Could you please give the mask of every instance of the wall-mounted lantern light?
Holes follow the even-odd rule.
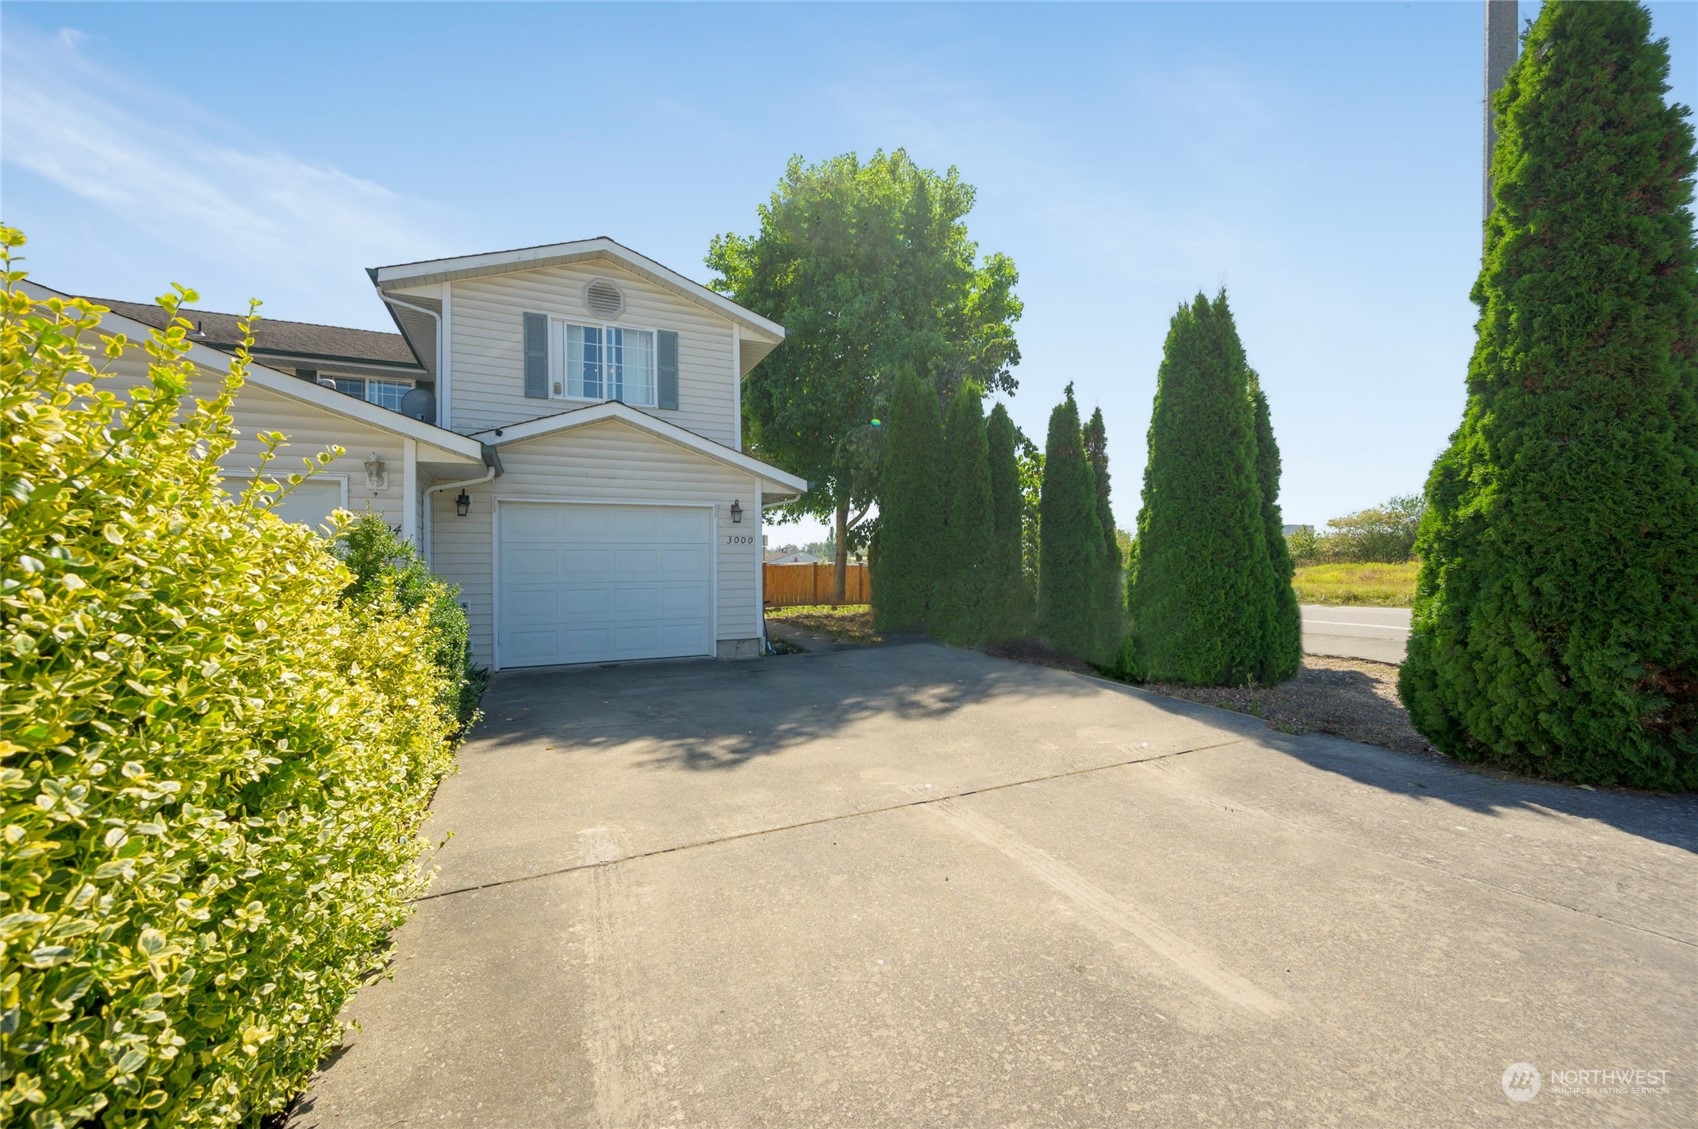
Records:
[[[734,524],[741,523],[743,511],[740,505],[740,500],[734,500],[730,510],[731,519]]]
[[[374,490],[381,490],[387,488],[387,479],[386,464],[374,451],[363,464],[365,470],[368,487]]]
[[[468,515],[471,502],[470,496],[463,488],[458,494],[455,500],[455,509],[457,516],[464,517]]]

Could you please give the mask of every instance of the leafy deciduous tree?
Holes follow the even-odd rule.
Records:
[[[727,234],[715,238],[705,262],[722,276],[712,285],[740,303],[786,326],[787,340],[746,377],[743,400],[746,440],[753,453],[809,480],[810,490],[791,510],[833,522],[836,552],[835,596],[842,598],[848,553],[867,532],[863,522],[880,493],[881,431],[870,424],[891,405],[894,373],[910,368],[941,397],[970,381],[987,390],[1012,392],[1019,353],[1012,327],[1022,312],[1014,263],[1004,254],[979,255],[964,222],[976,195],[952,168],[943,174],[916,166],[901,149],[862,161],[853,152],[810,167],[794,156],[768,204],[759,209],[759,232],[750,236]]]

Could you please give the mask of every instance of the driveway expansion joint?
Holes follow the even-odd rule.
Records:
[[[1018,787],[1163,761],[1183,756],[1251,742],[1253,738],[1235,737],[1229,740],[1147,756],[1038,776],[872,808],[767,828],[746,831],[644,851],[618,858],[585,862],[541,872],[425,894],[414,900],[414,904],[602,868],[735,841],[771,835],[906,809],[919,808],[944,802]]]

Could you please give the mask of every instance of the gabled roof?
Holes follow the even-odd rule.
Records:
[[[446,452],[484,463],[483,445],[474,439],[400,414],[253,361],[248,368],[247,383],[318,407],[324,411],[408,438],[419,440]],[[108,333],[122,333],[137,341],[145,339],[150,328],[157,328],[165,323],[163,310],[153,307],[160,315],[158,327],[110,308],[102,317],[101,330]],[[226,370],[230,362],[229,353],[194,341],[186,354],[195,364],[213,371]],[[73,296],[25,279],[18,285],[34,299],[43,300],[55,297],[70,300]],[[94,304],[106,307],[104,300],[84,299]]]
[[[337,360],[419,368],[418,362],[403,336],[397,333],[261,318],[253,325],[254,352],[306,359]],[[194,341],[222,350],[231,351],[243,340],[238,323],[247,316],[182,307],[177,314],[195,325]],[[122,316],[153,328],[165,328],[169,316],[158,305],[86,296],[86,300],[105,307]]]
[[[617,401],[607,401],[582,408],[473,433],[473,437],[498,448],[610,420],[619,422],[744,472],[758,476],[792,496],[804,493],[808,488],[807,481],[688,430]]]
[[[622,245],[604,236],[590,239],[372,268],[367,271],[376,286],[383,291],[482,276],[523,271],[594,260],[613,261],[683,298],[714,311],[773,345],[785,339],[784,327]]]

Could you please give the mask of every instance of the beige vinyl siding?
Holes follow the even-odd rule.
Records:
[[[612,420],[499,448],[505,474],[489,482],[466,488],[472,502],[467,518],[456,516],[452,490],[432,495],[433,569],[460,588],[469,613],[473,653],[480,664],[492,664],[495,615],[493,599],[493,515],[497,499],[653,503],[712,503],[716,508],[717,640],[746,640],[758,637],[759,481],[752,476]],[[733,500],[742,502],[744,522],[733,525],[729,512]],[[753,536],[752,545],[727,543],[734,536]]]
[[[346,452],[319,473],[346,477],[348,508],[357,513],[371,510],[394,526],[400,526],[405,511],[402,438],[365,424],[328,413],[302,402],[249,383],[237,395],[231,414],[238,436],[236,447],[219,461],[224,470],[232,476],[250,473],[258,466],[263,444],[255,437],[259,432],[278,431],[289,437],[266,472],[277,479],[303,470],[302,459],[311,459],[330,446],[341,446]],[[113,380],[101,384],[114,392],[147,382],[147,360],[139,350],[133,350],[110,364]],[[374,491],[367,486],[364,462],[374,452],[385,462],[388,475],[387,488]],[[225,374],[202,372],[193,383],[193,396],[209,399],[217,394]]]
[[[733,373],[733,327],[729,320],[605,261],[496,275],[453,282],[450,309],[452,429],[466,434],[583,407],[588,401],[525,398],[523,381],[522,314],[530,311],[589,325],[614,324],[634,329],[676,331],[679,335],[679,410],[640,409],[726,446],[736,446],[736,385]],[[626,308],[612,323],[588,311],[583,296],[584,285],[598,277],[614,282],[624,294]]]

